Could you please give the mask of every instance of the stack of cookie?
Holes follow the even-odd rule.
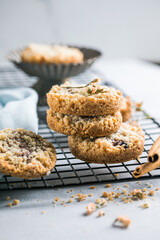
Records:
[[[139,126],[132,126],[122,122],[122,116],[120,111],[122,104],[123,97],[121,92],[118,90],[104,86],[99,85],[99,79],[95,79],[90,83],[82,87],[72,87],[65,85],[58,86],[58,85],[53,86],[49,93],[47,95],[47,101],[50,108],[47,113],[47,120],[48,124],[51,129],[60,133],[68,135],[68,141],[71,152],[78,158],[87,162],[102,163],[114,163],[128,161],[137,157],[143,152],[144,138],[144,134]]]

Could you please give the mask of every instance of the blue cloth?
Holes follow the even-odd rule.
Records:
[[[18,128],[23,128],[27,130],[30,130],[37,133],[38,129],[37,105],[38,96],[36,92],[32,89],[28,88],[15,88],[13,89],[1,89],[0,92],[0,129],[11,128],[15,129]]]
[[[23,128],[27,130],[30,130],[36,133],[38,132],[38,127],[37,106],[38,95],[33,89],[27,88],[15,88],[13,89],[1,89],[0,92],[0,129],[11,128],[15,129],[18,128]],[[4,175],[0,174],[0,178]]]

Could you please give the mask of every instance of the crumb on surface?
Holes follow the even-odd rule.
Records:
[[[117,227],[126,228],[130,225],[131,221],[127,216],[120,216],[116,218],[113,224],[113,226]]]
[[[93,193],[91,193],[87,196],[92,197],[93,195]]]
[[[86,215],[90,215],[91,214],[95,211],[96,207],[97,206],[93,203],[89,203],[86,207]]]
[[[104,211],[101,209],[98,213],[99,218],[100,217],[105,215]]]
[[[90,186],[89,188],[91,189],[95,189],[95,186]]]
[[[103,192],[102,197],[107,198],[109,194],[107,192]]]
[[[149,203],[146,202],[146,203],[139,205],[143,208],[149,208]]]
[[[132,197],[134,199],[140,199],[141,200],[146,198],[146,193],[142,192],[141,189],[133,189],[135,190],[131,191]]]
[[[79,193],[77,194],[78,198],[78,201],[82,201],[86,199],[88,196],[89,195]]]
[[[111,187],[111,184],[106,184],[106,187],[109,188]]]
[[[124,187],[128,188],[130,186],[128,184],[124,184]]]
[[[18,205],[20,202],[20,200],[16,199],[13,200],[13,205]]]
[[[44,214],[45,213],[44,209],[42,212],[41,210],[41,214]]]
[[[56,202],[58,202],[60,199],[60,197],[55,197],[54,200]]]
[[[115,173],[114,176],[117,177],[120,175],[117,173]]]
[[[158,191],[159,191],[159,190],[158,186],[155,190]]]
[[[13,204],[11,203],[9,203],[5,206],[10,207],[12,207]]]
[[[143,192],[147,192],[147,188],[143,188],[142,191]]]
[[[73,202],[73,199],[71,197],[68,202],[71,203]]]
[[[150,196],[154,196],[155,195],[155,191],[154,190],[150,190],[148,195]]]

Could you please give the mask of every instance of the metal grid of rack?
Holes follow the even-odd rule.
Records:
[[[39,179],[27,180],[17,178],[9,176],[5,176],[0,179],[0,190],[9,189],[23,189],[44,188],[48,188],[64,186],[84,184],[91,184],[112,182],[133,181],[135,180],[132,175],[135,168],[145,162],[146,162],[147,158],[148,151],[153,143],[160,133],[160,124],[154,119],[149,117],[143,112],[136,112],[134,118],[138,120],[139,123],[142,127],[145,133],[145,144],[143,153],[140,159],[134,160],[128,162],[116,164],[93,164],[87,163],[75,158],[71,153],[68,146],[67,136],[57,133],[49,129],[46,120],[46,114],[47,106],[38,106],[39,124],[39,134],[44,138],[53,143],[55,147],[57,155],[57,162],[55,167],[52,171],[50,175]],[[11,80],[13,76],[15,86],[20,83],[23,85],[24,79],[31,79],[22,73],[16,73],[20,71],[16,69],[9,71],[6,68],[7,75]],[[160,168],[159,168],[140,178],[145,179],[160,178]],[[4,68],[2,72],[0,67],[0,87],[2,87],[4,78]],[[31,85],[35,83],[35,78],[33,78],[32,82],[29,80]],[[86,74],[91,74],[92,69]],[[15,78],[14,73],[20,78]],[[76,80],[77,78],[73,79]]]

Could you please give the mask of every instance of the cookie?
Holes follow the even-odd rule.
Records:
[[[122,121],[125,122],[129,120],[132,116],[132,104],[131,100],[129,96],[125,97],[124,96],[122,103],[122,105],[120,111],[122,115]]]
[[[120,128],[122,121],[122,117],[120,112],[117,112],[112,115],[97,116],[93,117],[92,116],[88,117],[82,117],[73,115],[69,115],[58,113],[54,113],[51,109],[47,111],[47,120],[49,128],[57,132],[68,135],[72,135],[85,137],[89,137],[106,136],[111,134],[115,132]]]
[[[96,79],[91,82],[85,86],[79,87],[72,87],[64,85],[59,86],[57,85],[53,86],[49,93],[47,95],[47,100],[48,104],[52,110],[52,111],[57,112],[64,114],[82,116],[99,116],[97,115],[104,116],[102,115],[112,114],[120,109],[122,102],[122,93],[118,90],[105,86],[98,85],[99,79]]]
[[[37,135],[33,132],[22,129],[15,129],[17,130],[9,129],[5,129],[0,132],[0,172],[4,174],[10,175],[26,179],[37,178],[44,176],[44,175],[48,175],[55,165],[56,161],[56,153],[54,148],[52,144],[43,139],[41,136]]]
[[[79,49],[65,46],[60,45],[56,45],[38,44],[33,44],[35,43],[31,44],[24,49],[21,55],[21,58],[23,62],[38,63],[45,63],[64,64],[75,64],[82,63],[84,59],[84,55],[83,54]]]
[[[72,153],[75,157],[87,162],[94,163],[105,163],[103,164],[119,163],[135,159],[141,155],[143,151],[144,143],[144,134],[141,128],[130,125],[131,124],[122,123],[122,125],[120,129],[116,133],[112,134],[108,137],[102,137],[90,139],[89,138],[83,139],[85,138],[79,137],[69,136],[68,139],[69,146]]]

